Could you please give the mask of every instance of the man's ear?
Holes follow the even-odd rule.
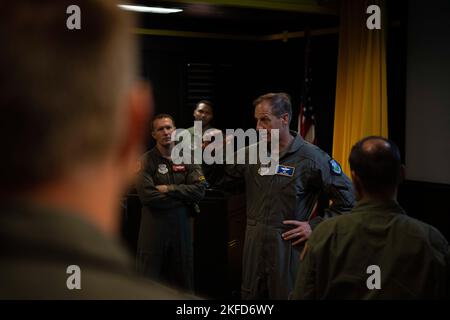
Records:
[[[284,125],[289,126],[289,115],[288,113],[284,113],[281,117],[283,124],[286,124]]]
[[[125,120],[125,129],[123,133],[122,142],[119,152],[119,156],[129,167],[131,173],[134,173],[135,164],[144,150],[144,145],[148,124],[153,111],[153,97],[150,85],[144,82],[137,82],[131,89],[128,96],[126,110],[124,116]]]
[[[362,192],[363,192],[361,187],[361,183],[359,178],[356,174],[355,171],[351,170],[351,176],[354,187],[356,194],[356,196],[359,200],[362,196]]]
[[[351,170],[351,176],[353,183],[354,183],[356,179],[358,179],[356,175],[355,171]]]

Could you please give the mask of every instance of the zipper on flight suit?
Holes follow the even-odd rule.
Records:
[[[172,184],[176,184],[175,181],[175,179],[173,173],[173,169],[172,165],[174,165],[170,163],[172,162],[168,160],[170,169],[169,170],[169,183]]]

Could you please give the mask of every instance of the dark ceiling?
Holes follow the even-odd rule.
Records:
[[[316,1],[310,0],[272,0],[242,1],[237,4],[232,1],[165,1],[137,0],[130,3],[151,6],[177,8],[183,9],[183,12],[167,14],[140,13],[140,28],[184,31],[207,33],[243,35],[263,35],[278,34],[286,31],[291,32],[302,31],[307,28],[314,29],[321,29],[337,27],[339,23],[339,18],[337,14],[333,14],[333,10],[326,9],[321,12],[323,6]],[[310,5],[304,8],[298,4],[304,2]],[[319,11],[320,13],[311,13],[311,11]],[[335,1],[325,1],[329,4]],[[311,3],[318,8],[312,7]]]
[[[140,13],[139,34],[182,37],[253,40],[271,40],[300,37],[299,32],[309,29],[318,34],[336,33],[339,25],[339,17],[338,12],[339,0],[123,0],[122,4],[130,4],[183,9],[182,12],[168,14]],[[389,23],[393,25],[400,20],[405,20],[407,0],[397,0],[395,1],[386,1]]]

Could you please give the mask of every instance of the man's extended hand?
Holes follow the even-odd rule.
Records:
[[[284,219],[283,224],[290,224],[296,226],[295,228],[288,231],[282,234],[283,239],[286,240],[290,240],[292,239],[299,238],[293,242],[292,245],[296,245],[308,239],[312,231],[311,227],[308,222],[304,222],[296,220],[285,220]]]
[[[160,192],[163,193],[167,193],[168,191],[168,186],[166,185],[158,185],[154,187]]]
[[[215,140],[218,135],[222,135],[222,131],[217,129],[209,129],[204,133],[202,141],[202,149],[203,149],[212,142],[211,140],[215,141]],[[221,147],[221,145],[218,145],[218,147]]]

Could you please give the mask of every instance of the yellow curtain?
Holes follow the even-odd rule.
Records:
[[[386,14],[383,0],[358,1],[350,0],[341,0],[341,7],[338,63],[334,126],[333,156],[342,166],[345,173],[350,176],[350,170],[348,162],[348,158],[352,145],[362,138],[369,135],[379,135],[387,137],[388,133],[386,67],[385,36],[386,24],[383,18]],[[366,20],[371,15],[366,13],[367,7],[373,4],[378,5],[381,9],[381,30],[369,30],[366,26]]]

